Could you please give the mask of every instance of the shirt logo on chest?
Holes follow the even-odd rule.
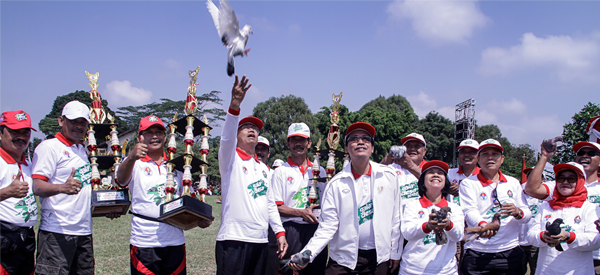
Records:
[[[260,196],[262,196],[266,195],[267,191],[267,187],[265,181],[261,179],[257,181],[248,185],[247,189],[248,189],[251,196],[256,199],[257,198]]]
[[[544,218],[547,222],[551,217],[551,215],[549,214],[544,217]]]
[[[400,172],[402,171],[397,170],[396,169],[396,174],[399,175],[403,174]]]
[[[509,191],[508,189],[507,194],[511,199],[513,196],[513,192],[510,190]]]
[[[147,166],[144,170],[144,171],[147,176],[151,176],[152,174],[152,170],[148,167]]]
[[[68,151],[64,151],[64,155],[68,158],[70,158],[70,153]]]
[[[294,181],[293,176],[292,178],[291,176],[287,178],[287,182],[289,185],[293,184],[293,179]]]
[[[267,174],[266,171],[263,170],[262,172],[265,179],[267,178]]]
[[[422,218],[424,216],[424,212],[425,211],[421,210],[418,212],[419,218]]]
[[[578,224],[581,222],[581,218],[579,215],[575,217],[574,220],[575,223]]]
[[[244,166],[242,169],[245,175],[246,174],[247,176],[248,172],[248,171],[246,167]]]
[[[453,184],[457,184],[457,180],[453,180],[452,183]]]
[[[483,191],[480,195],[480,197],[482,200],[486,200],[487,196]]]

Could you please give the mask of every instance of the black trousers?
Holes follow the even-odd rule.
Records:
[[[38,235],[37,254],[35,274],[53,275],[57,274],[82,275],[94,275],[94,267],[93,242],[92,235],[76,236],[78,235],[69,235],[39,230]]]
[[[180,275],[186,274],[186,255],[185,244],[177,246],[173,246],[149,248],[141,248],[131,245],[130,246],[130,270],[132,275],[160,274],[169,275],[167,274]]]
[[[536,269],[537,265],[537,260],[539,252],[539,248],[534,246],[529,245],[531,246],[521,246],[524,252],[523,269],[525,272],[527,269],[527,265],[529,265],[529,274],[535,274]]]
[[[35,242],[35,234],[32,227],[27,228],[14,225],[10,223],[0,221],[0,241],[1,245],[0,266],[0,274],[4,274],[8,273],[9,275],[22,274],[32,274],[35,266],[34,262]]]
[[[460,273],[465,275],[470,274],[517,275],[525,274],[523,267],[523,263],[524,251],[518,246],[515,248],[500,252],[494,253],[487,253],[479,252],[469,249],[466,250],[460,266]]]
[[[387,275],[389,271],[389,261],[384,262],[380,264],[377,264],[377,258],[376,249],[370,250],[359,250],[358,255],[356,267],[353,270],[347,267],[340,265],[332,259],[330,258],[325,271],[325,275],[340,275],[344,274],[351,275],[357,274],[366,275]]]
[[[268,243],[252,243],[237,241],[225,240],[227,241],[217,241],[216,244],[215,251],[217,267],[217,275],[265,275],[268,251]]]

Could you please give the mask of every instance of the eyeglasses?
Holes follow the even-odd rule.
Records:
[[[556,179],[556,183],[562,183],[566,180],[571,184],[575,183],[577,181],[577,177],[567,177],[560,175],[562,176],[560,176]]]
[[[585,151],[581,150],[576,153],[577,156],[583,156],[587,154],[588,156],[593,157],[599,155],[599,153],[595,151],[591,150]]]
[[[347,143],[357,143],[361,140],[365,142],[373,143],[372,142],[372,137],[368,136],[351,136],[347,138]]]

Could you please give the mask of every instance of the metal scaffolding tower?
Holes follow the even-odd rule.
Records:
[[[453,167],[458,167],[457,155],[457,151],[456,149],[460,143],[462,141],[466,139],[474,139],[475,129],[475,106],[476,100],[472,98],[456,105],[455,114],[455,131],[454,140]]]

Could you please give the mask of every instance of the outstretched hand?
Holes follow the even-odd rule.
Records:
[[[241,102],[244,100],[246,93],[252,85],[248,83],[249,79],[244,75],[240,81],[238,81],[238,77],[239,76],[235,75],[235,81],[232,90],[232,96],[231,100],[230,107],[235,110],[239,110],[240,108]]]

